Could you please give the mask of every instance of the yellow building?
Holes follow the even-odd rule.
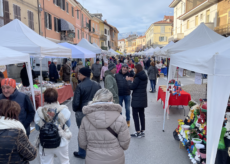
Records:
[[[38,19],[38,4],[37,0],[25,0],[21,1],[17,0],[4,0],[3,2],[4,10],[3,8],[3,13],[2,17],[0,14],[0,27],[8,23],[12,20],[14,19],[18,19],[20,20],[29,27],[36,32],[39,33],[39,30],[40,22]],[[1,3],[1,0],[0,2]],[[1,8],[1,5],[0,6]]]
[[[134,51],[138,52],[145,49],[146,47],[146,36],[141,36],[137,38],[136,41],[136,50]]]
[[[230,5],[229,1],[220,1],[218,2],[217,11],[217,26],[215,27],[215,31],[220,34],[225,36],[229,36],[230,32]]]
[[[162,47],[168,44],[168,38],[172,35],[173,23],[173,16],[164,16],[164,20],[160,21],[154,23],[154,38],[153,42],[154,46],[155,47],[159,46]]]
[[[153,45],[153,43],[154,35],[153,37],[154,31],[154,24],[151,24],[147,31],[145,32],[146,40],[146,46],[149,47]]]

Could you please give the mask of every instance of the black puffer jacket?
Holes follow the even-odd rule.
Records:
[[[130,91],[128,83],[126,79],[126,76],[133,77],[133,73],[134,74],[132,70],[130,73],[128,71],[126,74],[122,74],[122,70],[120,70],[118,74],[115,75],[116,83],[117,81],[118,90],[118,94],[119,96],[130,95]]]
[[[147,87],[148,79],[146,74],[145,71],[142,71],[137,74],[136,75],[134,80],[132,84],[129,80],[129,86],[130,90],[133,90],[132,96],[132,100],[131,105],[133,108],[146,108],[148,106],[147,103],[147,90],[146,92]]]
[[[83,105],[84,106],[88,105],[88,102],[92,100],[95,94],[101,87],[97,82],[93,81],[88,78],[86,78],[79,84],[78,85],[75,91],[73,101],[72,107],[74,112],[82,112]]]
[[[17,129],[1,129],[0,132],[0,164],[29,164],[28,160],[29,161],[31,161],[35,159],[37,155],[37,150],[29,141],[23,130]]]
[[[0,94],[0,100],[5,99],[9,99],[9,100],[17,102],[20,105],[21,109],[19,116],[19,121],[22,123],[26,130],[28,136],[30,133],[30,124],[34,119],[35,111],[31,101],[29,97],[26,94],[19,92],[16,88],[14,92],[9,98],[7,98],[2,94]]]

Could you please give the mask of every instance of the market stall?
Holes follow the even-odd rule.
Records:
[[[0,46],[0,53],[1,51],[0,60],[0,65],[6,65],[19,63],[23,63],[25,62],[27,66],[27,72],[30,84],[32,84],[33,80],[32,81],[32,76],[30,62],[30,58],[29,54],[23,53],[16,51],[3,47]],[[34,106],[35,107],[35,97],[33,87],[34,86],[30,85],[30,94],[31,94]],[[33,108],[35,109],[37,108]]]
[[[218,145],[222,130],[223,122],[227,104],[229,98],[230,90],[230,85],[228,84],[230,80],[230,64],[229,66],[230,58],[230,50],[229,46],[230,38],[226,38],[210,44],[205,46],[199,47],[183,52],[171,55],[171,61],[169,70],[169,74],[168,83],[174,76],[176,71],[176,67],[178,67],[200,73],[208,75],[207,102],[207,151],[206,156],[207,160],[206,164],[214,164],[217,152]],[[167,90],[166,97],[166,103],[167,105],[170,95]],[[166,113],[166,106],[165,108],[165,115]],[[164,124],[163,127],[164,130]]]
[[[17,19],[14,19],[14,20],[0,28],[0,46],[6,47],[20,52],[29,53],[30,57],[35,57],[40,59],[40,66],[42,65],[42,60],[44,57],[55,58],[71,58],[71,49],[66,48],[55,43],[41,36],[35,32],[23,23]],[[40,79],[41,87],[41,94],[42,92],[42,79]],[[40,71],[40,75],[42,75],[42,67],[40,67]],[[41,98],[41,105],[42,103],[43,102]]]

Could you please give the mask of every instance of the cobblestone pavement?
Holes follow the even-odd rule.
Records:
[[[140,139],[132,138],[130,144],[129,149],[125,152],[126,164],[191,164],[185,149],[180,149],[178,141],[175,141],[172,134],[177,126],[177,119],[184,119],[184,113],[183,109],[173,108],[170,109],[170,116],[169,120],[166,120],[165,131],[166,132],[162,132],[163,122],[163,108],[160,101],[158,102],[156,101],[157,93],[148,93],[148,106],[145,111],[146,121],[146,137]],[[70,164],[85,164],[84,160],[75,158],[73,155],[73,152],[78,150],[78,143],[77,141],[78,129],[76,125],[74,112],[72,112],[71,119],[71,125],[70,130],[72,131],[73,135],[69,145],[69,150]],[[35,130],[30,136],[30,141],[34,144],[38,134]],[[131,120],[130,133],[136,132],[135,131],[134,125],[132,117],[132,110],[131,113]],[[158,85],[166,85],[166,78],[162,78],[158,80]],[[192,80],[187,80],[185,78],[180,80],[185,84],[194,83]],[[39,156],[30,164],[39,164]],[[72,102],[66,102],[71,112],[72,110]],[[55,158],[54,164],[60,164],[57,158]],[[123,107],[123,114],[125,118],[125,110]],[[186,107],[186,115],[188,112],[188,107]],[[148,84],[148,92],[150,87]]]

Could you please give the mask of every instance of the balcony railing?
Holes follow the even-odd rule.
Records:
[[[107,36],[103,34],[101,34],[100,39],[100,40],[105,41],[107,40]]]
[[[67,42],[65,41],[69,42],[73,42],[75,37],[75,33],[67,33],[63,32],[62,34],[61,32],[61,41]]]
[[[103,50],[107,50],[107,47],[105,46],[101,46],[102,51]]]
[[[218,26],[213,30],[216,32],[221,35],[229,35],[230,33],[230,24],[224,24],[226,25]]]

